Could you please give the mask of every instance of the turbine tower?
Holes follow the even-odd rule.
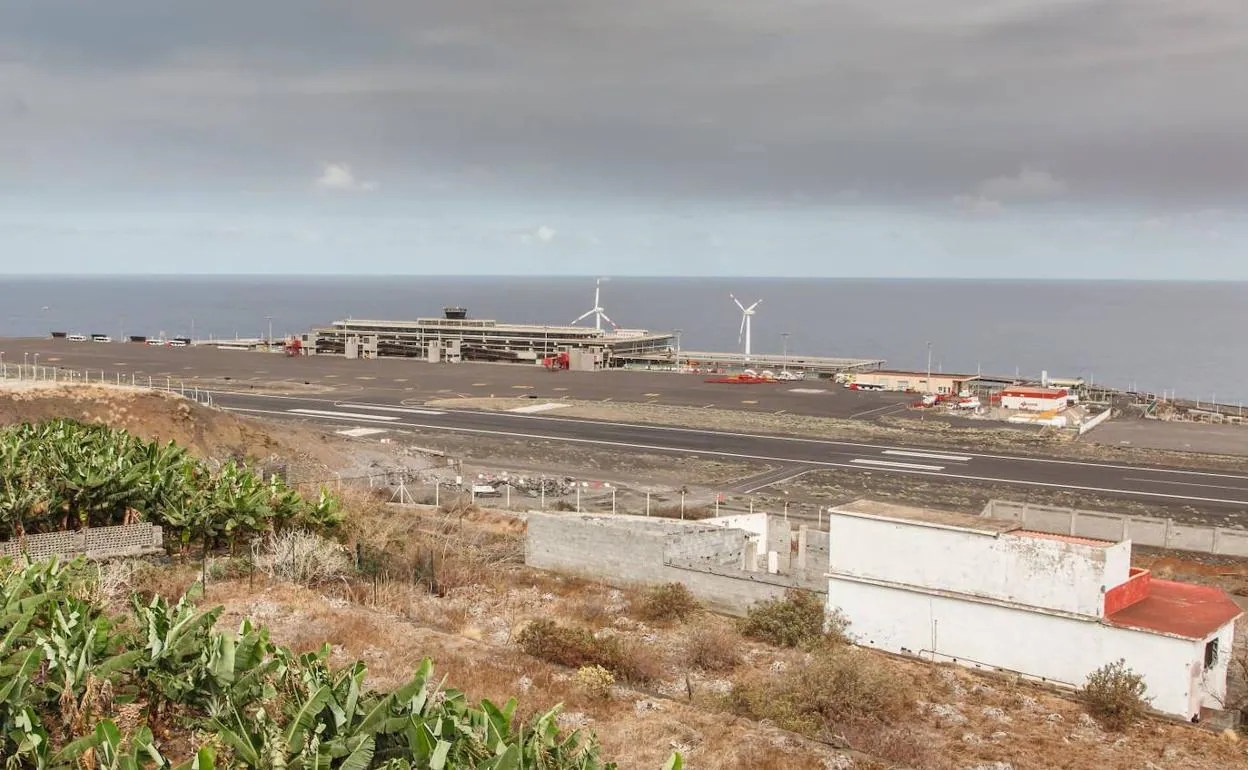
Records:
[[[594,306],[589,310],[574,320],[572,324],[576,324],[592,315],[595,316],[595,328],[601,332],[602,327],[602,321],[604,320],[614,328],[619,328],[605,313],[600,301],[600,285],[607,278],[598,278],[595,285]]]
[[[739,346],[744,336],[744,353],[745,359],[748,363],[751,351],[751,321],[752,317],[755,313],[755,308],[761,303],[761,299],[752,304],[747,309],[734,295],[730,294],[730,297],[742,312],[742,320],[739,332],[739,338],[738,342]]]

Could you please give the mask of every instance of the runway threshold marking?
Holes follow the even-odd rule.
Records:
[[[938,471],[944,470],[944,466],[918,464],[866,459],[854,459],[849,461],[854,464],[882,467],[917,470]]]
[[[345,419],[355,419],[381,421],[387,422],[400,420],[400,417],[392,416],[320,410],[302,409],[289,409],[289,413],[317,416],[330,417]]]
[[[932,453],[918,451],[900,450],[886,450],[881,453],[887,455],[909,457],[958,462],[967,462],[973,458],[963,455],[959,455]]]
[[[864,470],[861,465],[821,460],[802,460],[758,454],[712,450],[693,450],[668,446],[576,437],[529,434],[516,431],[416,423],[400,423],[403,427],[460,433],[530,439],[685,454],[695,454],[770,462],[803,462],[816,468],[838,468]],[[1197,497],[1169,493],[1044,481],[921,470],[919,465],[896,468],[893,472],[935,477],[939,479],[1013,484],[1024,486],[1108,493],[1132,496],[1235,505],[1248,505],[1248,499],[1228,499]],[[610,425],[614,423],[498,412],[494,414],[522,419],[548,420]],[[243,413],[289,416],[290,410],[286,411],[226,406],[225,411]],[[1115,467],[1100,464],[1039,458],[1039,462],[1060,463],[1098,467]],[[713,433],[686,429],[674,429],[667,426],[645,426],[653,430],[678,430],[697,433]],[[332,412],[322,416],[326,419],[350,420],[339,413]],[[789,438],[788,441],[811,443],[833,443],[811,439]],[[775,438],[759,435],[726,433],[723,435],[743,435],[754,438]],[[1001,456],[997,459],[1015,460],[1019,459]],[[1164,472],[1189,472],[1152,469]],[[863,445],[869,448],[883,449],[877,446]],[[1204,473],[1198,475],[1215,476],[1220,475]],[[977,457],[995,457],[991,455],[977,455]]]

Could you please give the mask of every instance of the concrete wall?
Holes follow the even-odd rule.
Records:
[[[832,572],[995,599],[1096,617],[1102,614],[1104,591],[1128,579],[1125,559],[1108,560],[1105,548],[1038,538],[1001,535],[928,525],[923,522],[890,520],[833,512],[829,516],[830,561]]]
[[[829,579],[827,607],[842,610],[850,621],[850,633],[860,645],[942,661],[954,660],[965,665],[1009,670],[1073,686],[1081,686],[1090,672],[1120,658],[1143,676],[1154,708],[1186,719],[1199,712],[1200,706],[1221,707],[1213,692],[1225,690],[1226,668],[1217,668],[1193,678],[1193,665],[1203,664],[1204,643],[1117,628],[1093,619],[1041,613],[996,604],[834,577]]]
[[[991,500],[981,514],[987,517],[1017,521],[1025,528],[1046,532],[1112,540],[1129,540],[1138,545],[1234,556],[1248,557],[1248,530],[1178,524],[1170,519],[1132,516],[1103,512]]]
[[[1092,430],[1110,418],[1112,414],[1112,409],[1106,409],[1106,410],[1083,422],[1079,425],[1078,432],[1082,435]]]
[[[68,556],[84,555],[90,558],[105,558],[143,555],[163,551],[163,535],[161,527],[144,522],[136,524],[91,528],[69,532],[58,532],[26,536],[23,541],[9,541],[0,543],[0,556],[19,557],[25,552],[35,561],[57,554]]]
[[[783,597],[787,589],[800,588],[824,595],[828,586],[822,571],[805,575],[775,574],[743,568],[751,547],[751,533],[700,522],[685,522],[662,519],[602,514],[551,514],[531,512],[527,515],[526,564],[533,567],[582,575],[617,585],[681,582],[687,586],[699,600],[716,611],[743,615],[755,602]],[[788,534],[788,527],[774,528]]]

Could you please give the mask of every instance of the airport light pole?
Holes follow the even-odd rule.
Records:
[[[783,369],[787,372],[787,359],[788,355],[787,351],[788,339],[790,334],[786,332],[781,334],[782,338],[783,360]]]
[[[933,392],[931,381],[931,377],[932,345],[931,341],[927,341],[927,372],[926,389],[929,394]]]
[[[268,331],[266,339],[266,348],[271,347],[272,335],[272,322],[273,318],[272,315],[266,315],[265,319],[268,323]]]
[[[678,328],[674,330],[676,345],[676,368],[678,372],[681,371],[680,360],[681,338],[682,329]]]

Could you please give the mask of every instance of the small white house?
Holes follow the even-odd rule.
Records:
[[[1153,708],[1187,719],[1199,717],[1202,708],[1222,709],[1235,620],[1242,612],[1221,589],[1154,579],[1148,571],[1130,568],[1131,541],[1113,542],[1027,531],[1014,522],[860,500],[829,511],[828,610],[845,613],[857,644],[934,660],[1008,671],[1073,687],[1081,686],[1090,672],[1120,658],[1144,677]]]
[[[1065,388],[1009,387],[1000,391],[1001,406],[1007,410],[1041,412],[1064,409],[1069,405],[1070,395]]]

